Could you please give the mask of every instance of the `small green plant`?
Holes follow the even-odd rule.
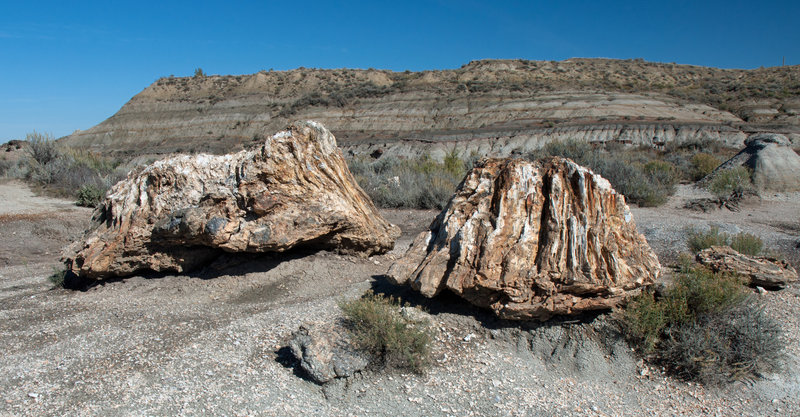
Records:
[[[629,340],[650,358],[662,364],[679,376],[711,384],[751,378],[778,366],[785,341],[778,323],[764,313],[763,309],[747,292],[737,276],[712,272],[702,267],[685,265],[672,285],[659,298],[646,291],[630,301],[621,315],[622,326]]]
[[[751,188],[751,182],[750,173],[747,168],[741,166],[736,168],[721,170],[712,178],[707,187],[710,192],[719,198],[726,198],[736,193],[741,193]]]
[[[202,68],[199,67],[195,69],[194,73],[194,77],[197,78],[205,78],[206,76],[207,75],[203,72]]]
[[[369,291],[357,300],[340,302],[339,306],[344,314],[345,323],[355,343],[361,348],[370,352],[385,366],[409,370],[419,373],[423,372],[430,363],[430,346],[431,336],[421,323],[410,322],[402,316],[400,303],[392,297],[385,297]]]
[[[693,253],[697,253],[712,246],[728,246],[740,253],[752,256],[758,256],[764,254],[764,243],[762,239],[750,233],[742,232],[735,235],[731,235],[720,231],[717,226],[711,226],[706,231],[701,231],[694,229],[689,229],[687,233],[687,244]]]
[[[53,273],[48,276],[48,280],[52,283],[54,288],[63,288],[65,284],[65,279],[67,271],[64,269],[54,268]]]
[[[77,205],[87,207],[96,207],[103,200],[106,190],[98,185],[88,184],[80,187],[77,193]]]
[[[731,237],[730,242],[731,248],[742,254],[753,256],[763,255],[764,249],[764,243],[762,239],[755,235],[743,232],[741,232]]]

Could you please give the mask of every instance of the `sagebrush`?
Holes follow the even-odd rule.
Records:
[[[128,169],[118,162],[94,152],[74,149],[60,145],[48,134],[34,132],[27,135],[27,150],[28,158],[17,161],[13,163],[9,162],[0,166],[0,173],[8,177],[25,179],[37,185],[46,193],[62,197],[75,198],[78,205],[94,207],[101,201],[108,189],[126,175]]]
[[[673,285],[657,298],[652,292],[645,292],[631,300],[622,313],[622,326],[629,340],[651,359],[663,365],[677,375],[709,384],[714,384],[756,377],[766,372],[775,370],[780,364],[784,342],[779,324],[765,313],[761,305],[747,290],[738,276],[713,272],[700,266],[687,264],[683,266]]]
[[[403,159],[386,156],[374,161],[362,159],[351,159],[348,164],[350,170],[361,187],[378,207],[389,208],[443,209],[466,174],[473,164],[461,158],[454,152],[450,152],[441,163],[428,156],[424,156],[412,159]]]
[[[345,324],[357,346],[370,352],[381,365],[393,368],[407,369],[419,373],[423,372],[430,364],[430,350],[431,336],[423,323],[413,322],[403,317],[399,301],[392,297],[385,297],[369,291],[357,300],[342,302],[339,305],[345,317]]]

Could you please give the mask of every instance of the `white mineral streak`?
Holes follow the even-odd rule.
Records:
[[[476,305],[494,310],[501,317],[513,319],[545,319],[555,314],[575,314],[583,311],[610,308],[644,284],[651,283],[659,275],[660,266],[656,257],[636,228],[624,199],[611,188],[606,180],[568,160],[554,158],[536,163],[506,159],[492,159],[481,162],[467,176],[446,208],[430,226],[430,230],[420,234],[404,256],[390,267],[389,276],[398,283],[406,282],[426,296],[434,296],[446,288]]]
[[[217,251],[240,252],[282,251],[303,244],[350,253],[370,254],[383,252],[391,248],[399,230],[381,217],[365,193],[358,187],[336,145],[334,136],[319,123],[308,122],[292,125],[290,129],[268,137],[261,149],[220,156],[203,154],[178,156],[158,161],[114,186],[95,214],[95,226],[83,241],[76,242],[65,252],[65,260],[74,273],[94,279],[129,275],[139,270],[182,271],[206,260]]]

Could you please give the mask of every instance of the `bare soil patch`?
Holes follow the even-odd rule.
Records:
[[[434,218],[436,211],[386,210],[383,215],[404,230],[394,252],[366,259],[325,252],[223,257],[204,269],[187,275],[136,276],[77,291],[52,288],[47,278],[58,265],[58,249],[87,226],[91,210],[77,208],[64,201],[36,197],[19,184],[1,184],[0,233],[0,295],[0,415],[371,415],[765,415],[786,416],[800,413],[800,287],[760,295],[768,311],[783,323],[789,343],[786,371],[747,383],[718,389],[677,381],[638,360],[623,343],[604,340],[607,316],[521,326],[499,321],[448,296],[426,301],[387,283],[382,276],[392,261]],[[329,322],[338,316],[337,299],[357,297],[369,288],[398,295],[427,308],[435,329],[434,365],[424,377],[411,374],[367,374],[321,387],[300,377],[280,353],[291,333],[305,322]],[[796,231],[800,204],[797,195],[767,197],[744,204],[740,212],[690,212],[680,207],[698,191],[683,187],[664,208],[633,209],[636,222],[665,264],[685,248],[684,227],[717,224],[724,230],[753,232],[797,265],[797,255],[788,250],[799,240]]]

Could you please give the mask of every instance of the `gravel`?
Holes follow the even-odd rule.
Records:
[[[710,388],[665,376],[662,370],[644,363],[609,330],[609,315],[523,326],[501,322],[449,296],[425,301],[387,284],[382,276],[389,264],[434,217],[431,211],[385,211],[386,217],[406,230],[395,251],[368,259],[348,257],[326,252],[285,254],[258,258],[230,256],[192,275],[127,278],[95,286],[84,292],[52,288],[47,278],[58,265],[56,255],[39,255],[36,262],[13,262],[0,270],[0,416],[43,415],[347,415],[368,416],[569,415],[628,416],[651,415],[800,415],[800,287],[795,284],[785,290],[760,294],[768,312],[783,324],[788,342],[786,368],[778,374],[721,388]],[[337,300],[355,298],[368,289],[394,292],[426,308],[435,332],[434,365],[425,375],[368,372],[321,386],[306,379],[284,352],[289,336],[305,322],[333,322],[338,316]],[[678,209],[680,195],[664,209],[634,209],[635,219],[663,260],[682,250],[682,228],[716,221],[759,233],[768,243],[797,238],[790,228],[798,226],[797,197],[749,204],[739,212],[696,213]],[[68,233],[43,236],[43,246],[68,238]],[[0,250],[13,250],[14,241],[0,233]],[[769,225],[776,220],[788,223],[788,227]]]

